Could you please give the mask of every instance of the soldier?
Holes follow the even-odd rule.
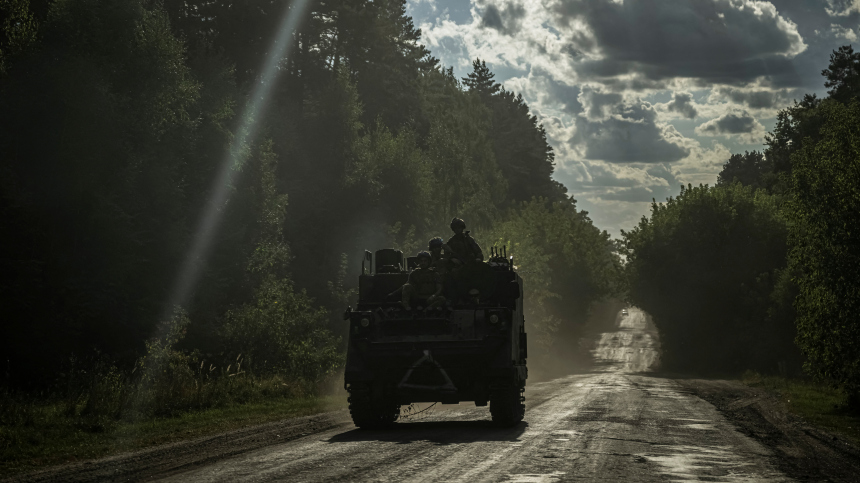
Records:
[[[468,264],[474,262],[482,262],[484,258],[481,248],[474,239],[470,236],[469,231],[465,231],[466,225],[462,219],[454,218],[451,223],[450,226],[454,234],[448,241],[446,246],[450,248],[451,259],[455,264],[460,265]]]
[[[407,283],[402,286],[402,305],[405,310],[411,310],[410,302],[414,299],[426,299],[429,308],[445,303],[445,298],[441,295],[443,288],[439,274],[431,268],[432,258],[430,253],[423,251],[417,255],[418,261],[418,267],[410,273]]]
[[[445,245],[441,237],[435,237],[428,242],[428,247],[431,257],[431,267],[444,278],[449,270],[451,248]],[[444,248],[445,253],[442,252]]]

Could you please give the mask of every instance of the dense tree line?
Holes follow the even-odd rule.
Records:
[[[554,162],[544,131],[521,97],[500,88],[483,62],[475,61],[473,73],[461,81],[428,53],[405,10],[405,0],[309,2],[297,29],[290,31],[291,49],[278,62],[278,77],[263,80],[260,73],[285,14],[301,12],[298,1],[253,0],[249,2],[61,0],[46,2],[5,0],[0,55],[0,246],[3,268],[0,296],[7,317],[0,331],[7,383],[20,386],[50,383],[71,357],[101,357],[128,367],[146,351],[146,343],[166,320],[182,320],[176,347],[202,360],[242,356],[248,366],[313,381],[340,363],[342,323],[337,316],[352,297],[357,264],[363,250],[394,245],[410,251],[423,248],[430,236],[443,235],[452,216],[464,217],[482,242],[513,245],[524,269],[535,266],[535,327],[548,333],[577,321],[592,301],[610,293],[617,285],[618,264],[610,243],[552,177]],[[212,249],[195,261],[203,273],[181,308],[167,306],[202,214],[210,208],[221,214]],[[236,153],[227,201],[218,202],[216,178],[228,152]],[[256,135],[245,139],[237,131],[252,103],[259,118]],[[261,82],[271,82],[271,96],[263,100],[250,97]],[[562,310],[559,300],[568,300],[574,309]]]
[[[652,205],[651,217],[624,234],[629,255],[627,268],[631,301],[651,313],[660,331],[663,362],[670,368],[701,372],[736,372],[753,369],[775,372],[780,367],[797,366],[797,358],[792,343],[794,333],[793,320],[787,319],[783,300],[773,295],[784,288],[787,226],[774,197],[739,184],[682,188],[681,194],[662,203]]]
[[[765,150],[732,155],[719,175],[716,186],[685,189],[678,198],[652,206],[652,216],[624,235],[629,257],[628,277],[631,299],[653,314],[662,331],[668,364],[678,368],[704,365],[707,360],[717,361],[711,368],[720,371],[751,367],[769,370],[803,364],[807,372],[842,388],[854,404],[860,393],[860,353],[860,328],[857,268],[860,257],[860,205],[860,154],[857,135],[860,130],[860,55],[847,45],[833,52],[828,68],[822,72],[828,92],[826,99],[809,94],[778,113],[776,127],[766,138]],[[678,313],[670,309],[679,304],[687,308]]]

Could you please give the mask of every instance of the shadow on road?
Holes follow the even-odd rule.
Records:
[[[477,420],[475,421],[443,421],[405,422],[396,424],[389,429],[370,430],[355,429],[332,436],[327,442],[332,443],[346,443],[366,441],[392,442],[396,444],[407,444],[418,441],[424,441],[442,445],[471,443],[475,442],[502,441],[516,442],[528,426],[528,422],[522,422],[515,426],[506,428],[496,427],[488,420]]]

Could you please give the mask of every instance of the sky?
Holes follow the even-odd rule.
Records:
[[[860,33],[860,0],[408,0],[407,9],[431,53],[460,77],[472,71],[471,60],[484,59],[504,88],[521,94],[545,128],[555,153],[555,178],[566,186],[580,209],[587,210],[595,225],[616,237],[635,226],[643,215],[649,215],[652,198],[661,201],[680,192],[680,185],[714,184],[723,165],[733,153],[763,149],[765,134],[774,128],[777,112],[808,94],[827,95],[821,71],[828,66],[830,53],[842,45],[856,44]]]

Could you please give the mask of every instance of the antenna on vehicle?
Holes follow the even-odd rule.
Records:
[[[367,250],[365,250],[364,258],[362,261],[362,270],[361,274],[364,275],[366,274],[366,270],[365,263],[366,261],[370,263],[371,271],[372,269],[372,257],[373,257],[371,252]]]

